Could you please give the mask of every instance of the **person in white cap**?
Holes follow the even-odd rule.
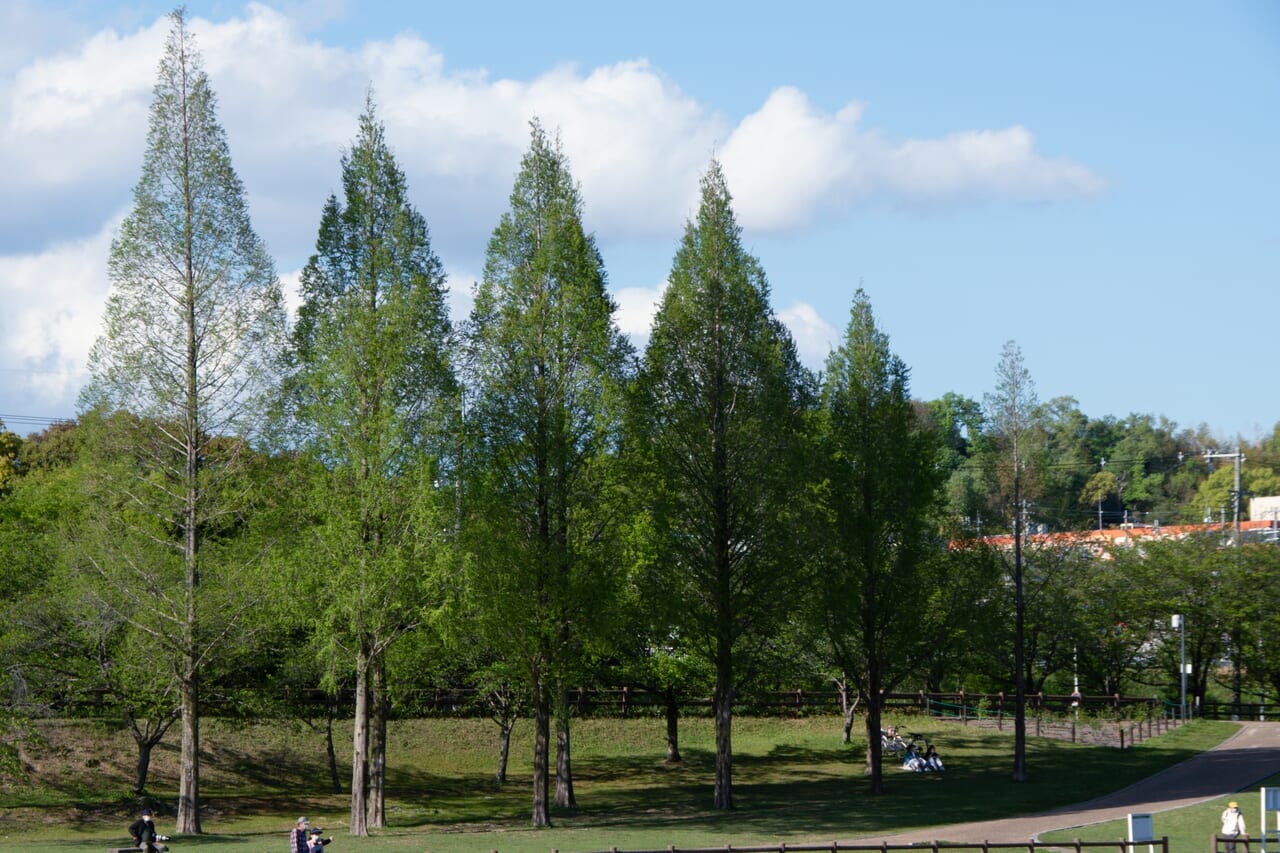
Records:
[[[1222,814],[1221,818],[1222,824],[1220,838],[1227,839],[1226,848],[1226,853],[1236,853],[1236,846],[1235,839],[1247,835],[1244,818],[1238,807],[1238,802],[1231,801]]]
[[[304,816],[298,818],[295,827],[291,832],[290,853],[309,853],[308,826],[308,818]]]

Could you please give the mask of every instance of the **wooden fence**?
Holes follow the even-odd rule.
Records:
[[[1015,714],[1014,695],[1002,693],[967,693],[962,691],[938,693],[912,692],[883,693],[881,706],[886,713],[917,714],[969,722],[991,719],[1000,722]],[[1155,719],[1169,715],[1162,702],[1156,698],[1113,695],[1070,695],[1035,693],[1026,695],[1026,716],[1046,718],[1071,712],[1116,720]],[[660,716],[666,711],[667,698],[662,694],[636,687],[573,689],[566,698],[577,715],[587,717]],[[442,716],[486,716],[489,712],[487,700],[491,694],[470,687],[405,691],[393,699],[392,716],[404,718]],[[735,712],[747,715],[802,716],[812,714],[839,714],[843,712],[839,691],[797,689],[782,691],[756,691],[740,695],[735,701]],[[319,689],[305,689],[273,697],[297,707],[313,707],[319,715],[329,707],[339,716],[350,714],[353,696],[349,690],[335,696]],[[100,716],[114,713],[105,694],[57,707],[26,709],[33,716]],[[710,716],[714,701],[709,697],[679,697],[676,703],[681,716]],[[234,713],[237,702],[223,709],[212,699],[207,710],[211,713]],[[1244,710],[1252,706],[1234,706]]]
[[[962,691],[934,693],[916,692],[882,693],[882,709],[888,713],[918,714],[963,720],[1009,718],[1016,710],[1012,693],[967,693]],[[1036,693],[1026,695],[1027,716],[1077,712],[1117,719],[1146,719],[1167,716],[1163,702],[1157,698],[1114,695],[1077,695]],[[658,715],[665,710],[667,700],[662,694],[636,687],[576,689],[569,692],[567,701],[579,716],[620,717]],[[786,691],[760,691],[743,694],[735,700],[735,712],[747,714],[801,716],[808,714],[840,714],[842,709],[839,691],[797,689]],[[409,692],[398,699],[401,713],[425,715],[474,713],[483,706],[484,695],[472,689]],[[711,714],[713,700],[709,697],[681,697],[676,701],[681,715]]]
[[[743,846],[729,845],[711,848],[689,848],[670,846],[662,849],[646,850],[622,850],[615,847],[592,853],[840,853],[844,851],[932,851],[948,850],[969,851],[1020,850],[1033,852],[1039,850],[1070,851],[1115,851],[1127,853],[1136,849],[1154,848],[1164,853],[1169,851],[1168,837],[1150,841],[1132,842],[1124,840],[1101,841],[1043,842],[1032,840],[1021,842],[939,842],[861,844],[854,842],[834,842],[827,844],[786,844],[759,846]],[[561,853],[553,848],[550,853]],[[495,849],[489,853],[500,853]]]

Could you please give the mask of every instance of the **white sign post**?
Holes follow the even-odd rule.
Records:
[[[1261,830],[1260,847],[1262,853],[1266,853],[1268,836],[1276,843],[1276,849],[1280,849],[1280,788],[1269,788],[1263,787],[1260,791],[1260,826]],[[1268,829],[1269,815],[1275,813],[1275,828]]]
[[[1149,846],[1149,853],[1154,853],[1154,831],[1152,815],[1148,813],[1129,813],[1127,817],[1129,842],[1134,843],[1147,842]]]

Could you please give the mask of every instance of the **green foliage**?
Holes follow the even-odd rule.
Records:
[[[270,256],[251,226],[242,183],[233,169],[225,134],[216,117],[216,100],[182,13],[176,11],[154,91],[146,150],[132,208],[112,244],[108,268],[112,287],[104,317],[104,331],[90,353],[91,382],[81,397],[85,407],[120,408],[173,426],[173,442],[198,444],[209,437],[229,433],[244,434],[258,408],[244,405],[256,393],[264,393],[272,382],[271,361],[276,353],[284,320],[279,286]]]
[[[308,514],[318,522],[308,530],[310,575],[297,581],[320,606],[315,614],[324,643],[351,646],[364,633],[383,643],[419,622],[427,574],[415,569],[442,546],[440,513],[446,505],[434,489],[449,442],[457,390],[448,357],[450,335],[442,267],[431,248],[425,220],[408,202],[406,182],[387,143],[370,94],[360,119],[357,141],[342,159],[344,200],[329,196],[322,213],[316,252],[301,274],[303,299],[288,355],[293,369],[285,385],[297,438],[322,466],[307,475]]]
[[[1232,631],[1250,592],[1242,581],[1238,551],[1224,546],[1218,533],[1204,533],[1177,540],[1159,540],[1145,543],[1141,549],[1118,547],[1112,556],[1126,583],[1137,585],[1142,592],[1133,627],[1153,642],[1144,652],[1151,657],[1145,664],[1159,676],[1145,675],[1165,687],[1165,696],[1172,701],[1179,701],[1180,632],[1171,627],[1171,614],[1181,614],[1185,623],[1186,661],[1192,669],[1187,681],[1188,701],[1205,699],[1219,663],[1227,653],[1226,639]]]
[[[644,594],[664,597],[672,603],[672,643],[705,658],[716,670],[716,698],[722,741],[717,753],[716,798],[718,807],[731,807],[728,736],[734,690],[753,651],[782,624],[805,578],[796,561],[805,522],[796,500],[807,477],[803,414],[809,403],[809,379],[797,361],[793,340],[769,309],[767,280],[757,260],[744,250],[721,167],[713,161],[702,181],[700,207],[679,245],[632,398],[629,437],[652,519],[654,558],[646,564],[652,572],[639,580]]]
[[[464,505],[468,551],[460,609],[467,626],[481,637],[482,655],[519,661],[539,732],[533,820],[536,826],[549,822],[546,797],[546,728],[552,702],[586,674],[597,638],[603,637],[620,590],[620,513],[614,455],[620,439],[621,401],[629,369],[630,349],[614,323],[603,263],[594,240],[582,226],[580,197],[561,146],[536,121],[510,197],[510,207],[492,233],[468,331],[468,387]],[[568,710],[560,706],[557,714],[564,744]]]
[[[292,370],[285,384],[285,399],[293,414],[294,438],[321,465],[308,480],[312,519],[298,585],[310,589],[317,602],[310,619],[310,638],[319,653],[330,689],[337,686],[340,671],[354,669],[356,695],[352,797],[352,833],[366,835],[366,820],[382,826],[383,721],[390,696],[385,680],[387,652],[400,638],[427,622],[435,578],[451,554],[449,498],[437,485],[452,443],[457,390],[448,351],[451,336],[442,266],[431,247],[425,220],[409,202],[405,178],[388,145],[370,93],[359,121],[356,142],[342,158],[343,200],[330,195],[322,211],[316,250],[301,274],[303,300],[286,359]]]
[[[198,734],[201,672],[240,611],[253,600],[249,588],[233,580],[244,560],[221,546],[217,536],[229,518],[251,510],[254,490],[241,488],[244,441],[258,433],[285,325],[280,289],[271,260],[251,226],[243,187],[232,166],[225,134],[216,117],[215,100],[182,9],[175,11],[153,94],[146,150],[131,209],[112,244],[109,261],[110,292],[104,315],[104,331],[89,353],[91,381],[82,394],[82,405],[100,412],[128,412],[101,433],[98,492],[80,560],[86,582],[93,582],[103,609],[151,636],[173,655],[183,701],[183,780],[177,830],[200,832]]]
[[[22,441],[17,434],[4,429],[4,423],[0,419],[0,496],[8,492],[18,471],[17,461],[22,447]]]
[[[931,635],[920,631],[916,614],[931,596],[930,555],[936,544],[933,521],[942,475],[938,437],[919,420],[909,398],[907,367],[889,348],[887,336],[876,327],[868,297],[860,290],[856,293],[844,343],[828,357],[823,381],[817,439],[820,450],[821,510],[828,523],[820,530],[818,575],[822,585],[822,616],[839,668],[855,682],[865,708],[873,792],[881,789],[878,740],[881,692],[894,689],[913,674],[932,654]]]

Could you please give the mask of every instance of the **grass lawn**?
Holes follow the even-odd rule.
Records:
[[[387,827],[369,839],[345,836],[350,797],[330,793],[321,736],[300,726],[236,726],[210,719],[202,728],[202,835],[169,842],[174,853],[287,853],[287,833],[300,813],[336,836],[329,853],[422,853],[626,850],[848,840],[885,831],[1011,816],[1093,798],[1131,783],[1214,745],[1236,729],[1231,723],[1200,721],[1124,751],[1028,738],[1029,781],[1012,782],[1012,735],[920,718],[895,719],[905,730],[925,732],[947,762],[944,774],[913,774],[887,763],[884,795],[872,797],[862,772],[863,744],[841,745],[839,717],[740,718],[734,719],[734,811],[713,810],[714,731],[708,718],[681,721],[682,765],[665,765],[662,720],[581,719],[574,724],[574,778],[578,809],[552,812],[553,828],[531,829],[531,726],[521,722],[513,738],[508,784],[494,785],[496,726],[485,720],[417,720],[394,723],[389,733]],[[0,788],[0,849],[94,853],[121,844],[135,804],[127,790],[134,750],[127,735],[96,723],[49,730],[45,750],[33,751],[29,776]],[[157,750],[149,789],[157,801],[161,833],[171,828],[176,789],[176,744],[167,743]],[[345,729],[338,754],[350,755]]]

